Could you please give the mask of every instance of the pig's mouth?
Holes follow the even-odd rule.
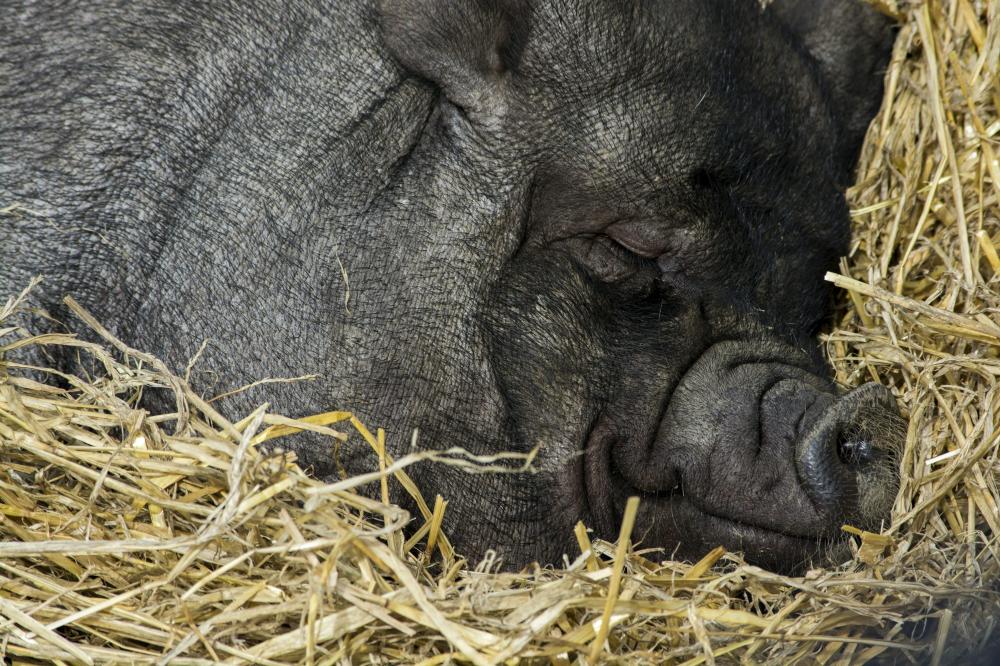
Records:
[[[748,561],[777,570],[796,571],[809,561],[839,559],[847,554],[846,535],[840,528],[844,522],[874,530],[887,516],[897,486],[896,463],[904,425],[887,390],[870,384],[839,397],[831,383],[802,368],[761,354],[755,362],[742,344],[719,343],[702,355],[667,394],[654,439],[638,442],[623,425],[606,416],[599,417],[589,433],[581,462],[586,512],[600,537],[615,539],[627,497],[635,495],[642,498],[633,540],[683,559],[696,559],[718,544],[744,553]]]
[[[645,490],[630,483],[615,462],[612,448],[590,447],[585,457],[583,475],[586,488],[587,513],[593,522],[597,535],[612,541],[616,536],[627,499],[632,496],[640,497],[639,515],[631,541],[642,546],[663,548],[667,557],[695,560],[717,545],[723,545],[729,550],[742,551],[751,562],[776,570],[795,571],[808,561],[823,555],[839,556],[846,548],[846,536],[842,533],[827,531],[810,534],[793,533],[774,526],[716,513],[685,492],[683,476],[678,476],[676,485],[661,491]]]
[[[839,530],[827,530],[812,534],[791,533],[778,527],[719,514],[685,493],[683,479],[674,487],[664,491],[647,491],[630,484],[613,462],[613,456],[605,456],[606,471],[599,476],[611,479],[610,488],[601,488],[590,469],[593,462],[588,460],[584,470],[589,513],[600,536],[609,540],[615,539],[627,498],[634,495],[640,498],[639,513],[631,541],[641,546],[663,548],[664,555],[676,559],[696,560],[718,544],[732,551],[742,551],[750,562],[772,569],[790,572],[797,571],[809,561],[822,558],[840,558],[847,553],[847,536]],[[598,455],[590,451],[588,458]]]

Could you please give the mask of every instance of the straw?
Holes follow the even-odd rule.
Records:
[[[789,578],[746,564],[739,554],[713,549],[692,565],[631,543],[631,512],[615,545],[594,538],[582,523],[573,532],[581,552],[559,566],[506,572],[493,560],[466,562],[446,534],[447,494],[428,503],[406,469],[430,458],[475,473],[508,473],[531,465],[531,458],[473,457],[457,449],[392,457],[379,423],[362,423],[344,404],[305,419],[273,413],[266,406],[231,422],[148,352],[124,345],[74,302],[75,329],[100,345],[66,334],[34,334],[15,325],[26,294],[11,298],[0,311],[0,661],[24,663],[318,664],[385,663],[699,664],[746,663],[860,664],[879,659],[907,663],[963,663],[995,636],[1000,612],[1000,389],[1000,164],[1000,0],[880,1],[879,8],[901,19],[881,112],[870,129],[850,197],[855,241],[840,268],[827,276],[839,294],[836,317],[822,342],[838,382],[846,387],[879,380],[894,393],[910,420],[892,519],[879,533],[843,526],[853,545],[851,558]],[[258,445],[306,430],[339,446],[366,446],[372,472],[327,484],[308,477],[289,454],[264,455]],[[67,346],[108,373],[88,380],[41,367],[51,386],[15,361],[15,349]],[[175,415],[149,415],[136,406],[143,387],[165,387],[174,394]],[[419,513],[413,517],[391,503],[397,490],[410,496]],[[0,216],[41,215],[14,202],[0,202]]]

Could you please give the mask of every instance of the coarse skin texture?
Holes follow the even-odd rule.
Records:
[[[843,396],[830,382],[814,338],[829,309],[822,276],[847,249],[849,226],[843,194],[866,125],[877,107],[891,34],[885,21],[855,1],[777,2],[763,12],[754,0],[677,0],[669,2],[455,0],[140,2],[16,2],[0,28],[0,206],[20,206],[0,227],[0,288],[11,293],[37,274],[46,277],[34,300],[57,320],[67,318],[60,299],[70,293],[130,345],[154,351],[179,369],[208,341],[190,376],[196,389],[210,396],[261,378],[319,374],[316,381],[265,385],[220,401],[227,414],[242,414],[263,401],[292,416],[349,407],[369,423],[386,425],[390,454],[405,452],[417,427],[419,446],[489,452],[539,450],[535,472],[478,476],[430,463],[413,471],[423,494],[451,499],[444,525],[460,550],[474,557],[495,545],[509,565],[553,561],[576,548],[571,529],[578,520],[613,539],[628,495],[643,497],[635,538],[681,557],[697,557],[720,543],[765,566],[793,570],[834,546],[843,521],[876,530],[892,502],[902,423],[887,392],[869,384]],[[364,448],[304,435],[289,445],[320,478],[368,469],[373,463]],[[170,410],[150,394],[150,408]]]

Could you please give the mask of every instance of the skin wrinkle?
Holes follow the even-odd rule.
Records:
[[[217,128],[209,138],[202,153],[203,158],[196,161],[193,169],[189,167],[185,170],[186,176],[173,193],[173,200],[164,204],[163,209],[167,211],[175,210],[176,203],[184,199],[202,172],[213,150],[231,130],[233,124],[242,109],[257,102],[264,91],[263,86],[274,86],[274,74],[277,70],[279,62],[288,57],[289,51],[296,46],[300,25],[293,24],[277,51],[276,57],[256,69],[263,75],[255,80],[249,80],[244,87],[234,89],[227,100],[222,100],[221,124],[212,123]],[[150,246],[151,255],[136,279],[138,285],[146,284],[153,278],[153,274],[161,264],[161,259],[173,243],[181,225],[172,224],[168,212],[161,228],[174,232],[157,238]],[[127,318],[120,334],[126,339],[134,339],[134,332]],[[143,293],[148,291],[140,285],[136,293]],[[131,307],[141,307],[141,304],[135,303]],[[138,322],[139,318],[132,320]]]
[[[663,423],[665,413],[672,401],[675,392],[678,386],[696,362],[701,354],[692,357],[687,366],[681,369],[676,381],[666,387],[659,402],[658,408],[656,410],[657,417],[655,421],[657,425]],[[643,448],[648,456],[655,445],[658,438],[658,432],[653,429]]]
[[[810,411],[822,395],[817,393],[802,412],[797,420],[793,433],[794,440],[798,440],[802,436],[803,430],[803,423],[806,416]]]
[[[575,547],[571,530],[578,518],[597,520],[595,537],[615,538],[625,495],[640,486],[649,493],[637,530],[651,545],[692,558],[721,542],[768,566],[792,568],[819,552],[827,528],[809,516],[810,497],[788,443],[835,412],[761,422],[762,384],[783,378],[811,392],[828,386],[809,327],[827,312],[829,292],[820,277],[847,248],[848,216],[841,189],[865,126],[875,109],[889,33],[867,8],[836,12],[824,28],[839,39],[814,62],[796,25],[748,0],[649,0],[625,5],[614,0],[344,0],[221,0],[210,9],[197,2],[70,3],[16,0],[25,5],[0,43],[0,62],[14,62],[10,80],[0,80],[0,133],[0,203],[45,201],[46,220],[4,218],[0,242],[24,249],[0,266],[0,286],[12,292],[38,272],[47,278],[34,303],[60,316],[62,294],[71,293],[131,345],[155,352],[175,367],[185,367],[198,341],[212,339],[190,376],[195,390],[211,393],[264,378],[320,374],[316,382],[265,384],[219,401],[219,408],[235,418],[263,402],[292,417],[348,407],[370,426],[385,426],[391,454],[406,453],[415,426],[421,447],[465,446],[477,453],[540,450],[535,473],[473,476],[436,463],[420,464],[411,472],[425,496],[441,493],[451,500],[444,527],[460,550],[474,558],[496,544],[508,566],[555,561]],[[872,517],[892,502],[892,456],[889,452],[856,474],[859,497],[823,514]],[[849,406],[888,452],[894,440],[891,411],[878,395],[860,395]],[[329,440],[305,433],[284,441],[319,477],[337,476]],[[347,474],[369,471],[374,464],[363,442],[348,442],[339,452]],[[820,535],[807,545],[776,538],[741,523]],[[835,61],[841,52],[863,67],[864,77]],[[393,481],[391,495],[413,513],[403,490]],[[748,453],[755,430],[760,441],[757,468]],[[147,395],[147,408],[164,409],[163,396]],[[347,310],[341,264],[352,287]],[[817,12],[851,0],[821,0]],[[825,77],[852,77],[851,87]]]
[[[584,447],[576,457],[578,463],[573,466],[573,474],[582,479],[583,492],[579,494],[579,500],[582,506],[581,519],[587,524],[596,524],[597,518],[594,500],[590,491],[590,482],[588,476],[588,461],[590,454],[589,447],[597,446],[597,442],[592,442],[592,434],[601,417],[602,406],[598,406],[593,416],[589,421],[586,431],[588,435],[584,442]]]

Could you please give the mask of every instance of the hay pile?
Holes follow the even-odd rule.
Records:
[[[872,127],[852,199],[856,244],[833,282],[844,288],[842,314],[825,344],[839,381],[850,386],[872,378],[892,387],[911,419],[893,523],[882,535],[857,533],[855,562],[789,579],[746,565],[736,556],[716,549],[695,565],[644,558],[627,544],[592,543],[580,529],[581,555],[561,569],[497,574],[490,562],[468,563],[455,554],[440,527],[447,502],[420,500],[419,532],[409,538],[400,530],[407,518],[397,507],[360,496],[356,489],[378,474],[326,486],[302,474],[290,458],[258,454],[258,443],[306,428],[339,438],[354,430],[371,445],[373,459],[419,498],[405,471],[420,455],[394,461],[384,456],[384,439],[344,412],[294,422],[260,409],[235,424],[226,420],[155,360],[107,337],[104,347],[57,335],[34,337],[9,325],[16,301],[0,311],[0,354],[25,345],[72,345],[107,371],[99,380],[67,377],[68,391],[33,382],[13,363],[0,364],[0,658],[15,662],[126,663],[516,663],[519,658],[554,664],[598,662],[709,664],[734,660],[857,664],[876,658],[916,661],[955,659],[982,644],[1000,616],[1000,493],[997,488],[1000,349],[1000,118],[1000,0],[954,0],[896,5],[889,0],[878,3],[903,23],[888,76],[884,110]],[[167,387],[177,394],[178,414],[152,417],[134,408],[145,387]],[[452,452],[440,455],[458,465],[482,467],[492,463]]]

